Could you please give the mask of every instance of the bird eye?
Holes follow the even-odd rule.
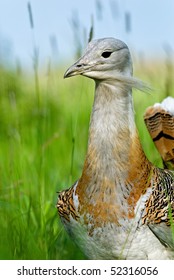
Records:
[[[108,51],[106,51],[102,53],[102,57],[106,58],[110,57],[110,56],[112,52]]]

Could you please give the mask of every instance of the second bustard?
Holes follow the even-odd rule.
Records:
[[[105,39],[94,40],[89,43],[83,56],[66,71],[65,78],[79,74],[94,79],[95,83],[95,95],[90,124],[88,146],[87,153],[81,177],[71,188],[60,193],[57,204],[58,211],[66,229],[88,258],[93,259],[170,259],[174,258],[174,242],[172,228],[174,221],[174,177],[171,171],[157,168],[148,161],[142,149],[134,120],[134,114],[132,98],[132,87],[140,88],[142,84],[132,77],[132,65],[130,53],[126,44],[119,40],[112,38],[103,38]]]

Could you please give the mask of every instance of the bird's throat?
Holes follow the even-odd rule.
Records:
[[[99,169],[101,169],[108,174],[111,171],[110,175],[116,176],[113,173],[121,171],[125,173],[126,166],[128,165],[129,161],[130,150],[133,148],[133,144],[135,140],[138,141],[138,137],[136,128],[134,120],[134,114],[133,109],[131,89],[129,89],[129,94],[127,88],[110,86],[101,83],[96,86],[96,89],[94,103],[91,118],[89,133],[89,139],[88,146],[87,159],[89,156],[91,164],[95,161],[99,162],[97,165]],[[91,156],[96,158],[93,162]],[[112,172],[113,168],[114,172]]]

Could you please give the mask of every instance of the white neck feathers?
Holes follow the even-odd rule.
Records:
[[[96,84],[95,98],[92,113],[89,133],[88,154],[95,150],[96,156],[103,167],[106,164],[110,163],[110,170],[113,163],[114,170],[116,162],[121,166],[127,164],[129,153],[130,146],[132,145],[132,139],[136,132],[136,128],[134,120],[134,113],[133,109],[131,89],[126,87],[124,88],[118,86],[116,87],[107,85],[103,83]]]

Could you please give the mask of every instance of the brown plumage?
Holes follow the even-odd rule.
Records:
[[[168,97],[160,104],[155,104],[155,105],[148,108],[147,109],[144,116],[144,119],[149,132],[163,160],[164,166],[165,167],[170,169],[174,169],[174,99],[170,97]],[[170,108],[173,104],[173,112],[171,112]],[[167,107],[169,107],[169,111],[168,109]]]

